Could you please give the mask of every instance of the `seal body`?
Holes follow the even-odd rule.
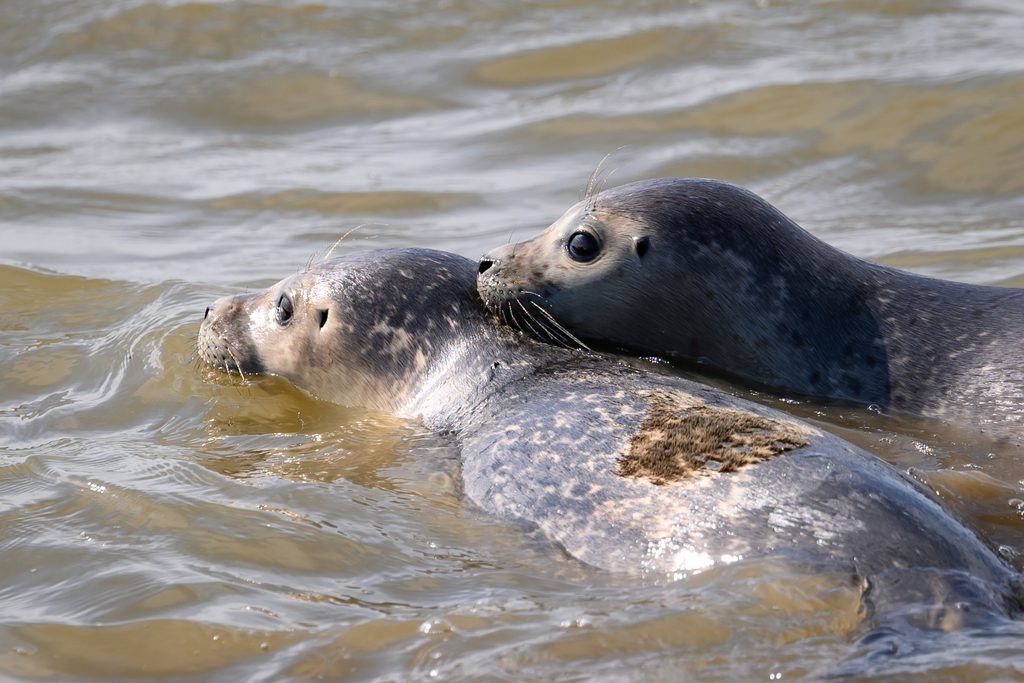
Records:
[[[753,557],[777,556],[812,566],[847,569],[869,585],[867,598],[906,605],[907,586],[916,586],[912,604],[943,605],[946,612],[1003,615],[1017,611],[1014,574],[979,538],[892,468],[850,444],[781,413],[679,378],[606,356],[556,348],[495,322],[475,296],[475,263],[446,253],[410,249],[367,252],[323,262],[262,292],[220,299],[206,312],[197,348],[204,361],[227,372],[277,374],[319,398],[350,406],[365,406],[420,420],[431,428],[454,435],[461,447],[464,494],[475,504],[494,515],[531,523],[575,558],[604,569],[670,579],[692,571]]]
[[[928,278],[862,261],[819,241],[755,194],[723,182],[701,179],[671,178],[640,182],[605,191],[575,205],[543,233],[529,241],[496,249],[481,259],[478,290],[490,309],[526,330],[524,310],[540,318],[539,308],[584,342],[682,362],[700,362],[759,385],[810,396],[844,400],[912,414],[971,423],[1016,435],[1024,432],[1024,290],[971,285]]]

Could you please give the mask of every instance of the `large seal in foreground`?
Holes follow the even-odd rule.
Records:
[[[549,315],[581,339],[640,354],[707,363],[736,376],[791,393],[846,400],[919,415],[988,426],[998,433],[1024,434],[1024,290],[971,285],[928,278],[862,261],[817,240],[757,195],[726,183],[702,179],[669,178],[635,183],[608,190],[577,204],[535,239],[493,250],[480,261],[479,292],[492,310],[529,331],[529,318]]]
[[[775,411],[672,376],[662,375],[612,358],[546,346],[494,322],[475,296],[476,264],[453,254],[421,250],[389,250],[357,254],[324,262],[260,292],[221,299],[208,310],[199,335],[198,351],[206,363],[229,372],[275,374],[317,397],[348,406],[363,406],[421,420],[435,430],[453,434],[461,448],[464,491],[469,500],[490,513],[533,523],[571,555],[599,568],[672,578],[691,570],[768,555],[812,567],[851,572],[866,581],[866,604],[915,622],[940,603],[944,619],[967,615],[1006,615],[1018,609],[1013,572],[979,539],[895,470],[850,444]]]

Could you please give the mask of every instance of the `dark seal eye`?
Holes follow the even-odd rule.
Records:
[[[577,232],[569,237],[566,248],[571,258],[579,262],[588,262],[593,260],[597,256],[600,249],[600,245],[597,239],[591,234],[587,232]]]
[[[283,326],[288,324],[291,320],[293,316],[293,305],[290,297],[286,294],[282,294],[277,303],[276,312],[276,320],[279,325]]]

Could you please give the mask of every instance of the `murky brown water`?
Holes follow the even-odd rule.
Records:
[[[274,381],[239,382],[198,367],[192,350],[200,316],[212,297],[278,280],[356,225],[365,224],[339,250],[418,244],[476,256],[493,245],[541,230],[577,199],[603,156],[611,184],[660,175],[709,175],[751,186],[820,237],[855,254],[919,272],[966,281],[1024,286],[1024,6],[1014,0],[594,2],[303,3],[0,0],[0,678],[75,680],[539,679],[791,680],[830,671],[855,652],[857,595],[843,576],[814,576],[776,562],[741,562],[669,585],[640,584],[579,565],[527,531],[485,516],[458,498],[458,452],[417,425],[319,404]],[[924,480],[1021,566],[1024,555],[1024,453],[1020,447],[928,425],[761,395],[763,400],[819,422]],[[991,636],[908,660],[877,675],[922,680],[1024,677],[1021,638]]]

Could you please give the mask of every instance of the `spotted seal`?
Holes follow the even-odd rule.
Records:
[[[403,249],[357,253],[322,262],[265,290],[223,298],[208,308],[198,337],[198,354],[211,366],[232,373],[278,375],[318,398],[348,406],[361,406],[419,420],[432,429],[454,436],[461,450],[463,492],[471,502],[493,515],[532,523],[574,558],[603,569],[664,578],[748,558],[777,557],[813,567],[847,570],[867,581],[866,603],[906,616],[908,608],[933,609],[937,600],[948,615],[1006,615],[1018,611],[1014,573],[978,537],[891,467],[844,441],[786,415],[686,380],[616,358],[546,345],[494,321],[475,295],[476,263],[458,256],[429,250]]]
[[[818,240],[757,195],[727,183],[707,179],[667,178],[639,182],[604,191],[575,205],[536,238],[490,251],[480,262],[479,291],[490,309],[528,331],[530,319],[550,316],[585,341],[642,355],[655,355],[682,362],[700,361],[736,377],[786,392],[875,405],[882,409],[978,425],[998,433],[1024,436],[1024,290],[974,285],[929,278],[859,260]]]

